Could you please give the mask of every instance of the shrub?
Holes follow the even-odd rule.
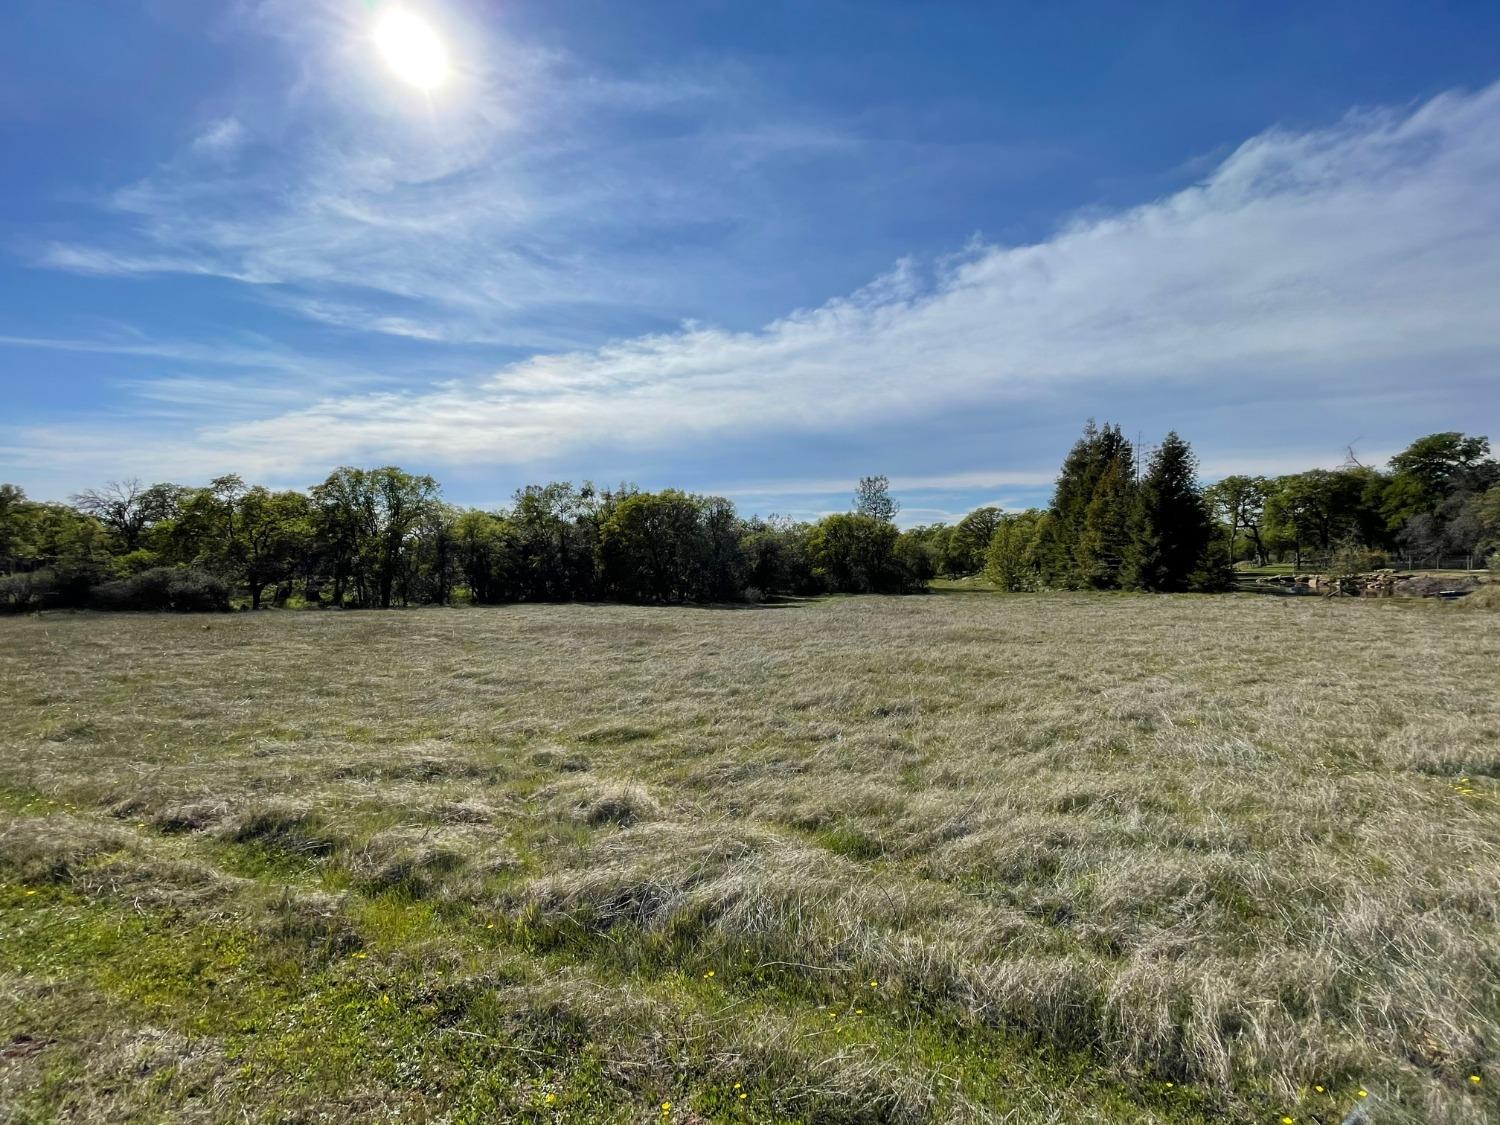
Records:
[[[1328,576],[1332,591],[1345,594],[1359,594],[1360,579],[1379,564],[1380,558],[1364,545],[1350,537],[1337,544],[1328,564]]]
[[[1190,590],[1202,593],[1221,593],[1235,589],[1235,575],[1228,547],[1221,539],[1215,538],[1208,543],[1203,552],[1199,564],[1189,576],[1188,585]]]
[[[0,613],[22,613],[41,608],[53,597],[55,586],[54,575],[49,571],[38,571],[29,573],[21,573],[0,577]]]
[[[104,609],[131,611],[224,612],[229,610],[230,588],[221,578],[204,571],[192,568],[159,567],[148,570],[130,578],[104,583],[94,589],[92,599],[95,605]]]

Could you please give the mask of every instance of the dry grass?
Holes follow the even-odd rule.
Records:
[[[0,924],[0,1120],[258,1119],[930,1121],[1337,1121],[1358,1104],[1370,1122],[1483,1122],[1500,1114],[1500,631],[1492,614],[1443,605],[1245,598],[951,595],[905,599],[834,599],[774,609],[712,610],[577,606],[373,613],[271,613],[216,619],[83,615],[0,621]]]

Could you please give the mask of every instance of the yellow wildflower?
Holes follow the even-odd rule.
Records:
[[[1324,1087],[1321,1085],[1314,1085],[1314,1091],[1320,1094],[1324,1092]]]
[[[1364,1098],[1368,1096],[1368,1091],[1361,1087],[1357,1092],[1357,1097]]]
[[[1480,1074],[1471,1074],[1468,1079],[1471,1084],[1480,1085],[1482,1081]]]

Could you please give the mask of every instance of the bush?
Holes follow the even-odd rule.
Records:
[[[1204,549],[1199,564],[1189,576],[1188,586],[1191,591],[1202,593],[1219,593],[1232,591],[1235,587],[1236,580],[1228,546],[1220,538],[1213,538]]]
[[[1332,592],[1356,595],[1359,591],[1361,578],[1376,568],[1383,559],[1360,542],[1351,538],[1337,544],[1329,562],[1327,574]]]
[[[38,571],[29,573],[21,573],[0,577],[0,613],[22,613],[41,608],[51,599],[55,588],[54,575],[49,571]]]
[[[218,576],[193,568],[157,567],[129,578],[105,583],[93,591],[93,604],[102,609],[129,611],[224,612],[229,610],[230,589]]]

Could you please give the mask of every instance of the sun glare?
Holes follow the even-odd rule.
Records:
[[[431,26],[419,17],[403,9],[394,9],[382,17],[375,31],[375,42],[386,62],[398,77],[413,86],[430,91],[443,83],[449,72],[448,55],[443,43]]]

